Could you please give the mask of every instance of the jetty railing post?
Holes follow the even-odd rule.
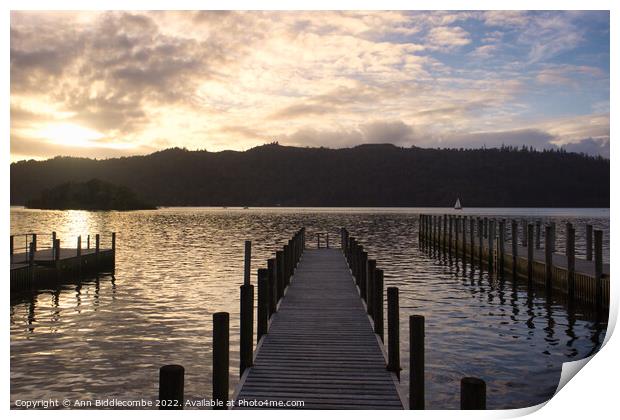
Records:
[[[499,222],[499,236],[498,240],[499,260],[499,268],[498,266],[499,273],[504,274],[505,244],[505,220],[501,219]]]
[[[575,289],[575,230],[572,224],[567,224],[567,241],[566,245],[567,267],[567,282],[569,302],[574,299]]]
[[[521,219],[522,229],[522,245],[523,247],[527,247],[527,227],[528,223],[527,220],[523,219]]]
[[[259,269],[257,281],[258,285],[257,302],[257,342],[261,340],[259,339],[268,332],[269,306],[269,273],[268,269]]]
[[[536,220],[535,225],[535,237],[536,237],[535,241],[535,245],[536,249],[540,249],[541,247],[541,222],[540,220]]]
[[[486,410],[486,384],[482,379],[471,377],[464,377],[461,381],[461,410]]]
[[[212,385],[213,399],[216,403],[214,409],[227,409],[228,394],[229,388],[229,314],[226,312],[213,313],[213,348]]]
[[[512,264],[513,280],[516,281],[518,258],[518,226],[517,221],[513,219],[511,222],[511,234],[512,256]]]
[[[76,254],[78,257],[81,256],[81,243],[82,243],[81,239],[81,235],[80,234],[77,238],[77,245]]]
[[[329,245],[329,232],[326,232],[326,248],[327,248],[331,247]]]
[[[32,246],[34,251],[36,252],[37,250],[37,235],[38,234],[34,233],[32,235]]]
[[[546,225],[545,228],[545,283],[547,294],[551,294],[552,290],[553,259],[552,234],[552,229],[550,225]]]
[[[10,263],[13,263],[14,249],[14,237],[12,234],[10,237]]]
[[[27,257],[28,259],[28,263],[32,268],[32,266],[34,262],[34,257],[35,253],[33,244],[32,241],[29,245],[28,249],[28,253]]]
[[[475,229],[475,221],[473,217],[471,217],[469,221],[470,221],[469,226],[470,245],[469,247],[471,268],[472,272],[474,271],[475,251],[475,235],[474,237]]]
[[[58,263],[60,255],[60,239],[55,239],[54,242],[54,260]]]
[[[373,315],[374,323],[374,329],[375,333],[379,336],[382,342],[384,341],[384,333],[383,335],[384,328],[383,305],[384,300],[383,299],[383,274],[384,274],[382,269],[375,269],[375,276],[374,283],[375,281],[374,317]]]
[[[55,249],[56,239],[56,231],[52,232],[52,243],[51,241],[52,247],[52,254],[54,259],[56,259],[55,257],[56,247]]]
[[[533,237],[534,233],[534,225],[530,223],[527,226],[527,272],[528,286],[532,287],[533,279],[533,267],[534,245]]]
[[[388,362],[387,369],[395,374],[400,381],[400,373],[401,369],[400,364],[399,335],[400,324],[399,323],[399,291],[397,287],[387,287],[388,313],[387,312],[388,321]]]
[[[555,222],[551,222],[552,234],[552,252],[555,252],[556,250],[556,224]]]
[[[478,262],[481,268],[482,268],[483,255],[483,241],[484,237],[483,230],[483,221],[481,218],[477,218],[478,226]]]
[[[374,289],[375,287],[375,281],[374,283],[376,264],[376,260],[372,259],[368,259],[367,264],[367,273],[366,277],[367,281],[367,288],[366,292],[367,296],[367,314],[374,317],[374,299],[376,294]]]
[[[460,216],[457,216],[455,220],[455,256],[457,263],[457,268],[458,268],[459,248],[459,244],[460,224]]]
[[[290,270],[290,252],[288,244],[286,244],[283,248],[283,256],[284,269],[283,271],[284,275],[283,279],[284,281],[284,285],[285,289],[289,284]]]
[[[317,233],[317,249],[320,249],[320,235],[321,235],[318,231]]]
[[[245,284],[240,287],[240,367],[239,372],[241,377],[247,368],[251,367],[253,363],[253,327],[254,321],[253,317],[254,301],[254,286],[250,284]]]
[[[365,251],[361,253],[361,257],[360,261],[361,265],[360,276],[360,295],[363,300],[367,302],[367,288],[366,290],[367,284],[367,269],[368,255]]]
[[[603,230],[594,230],[594,270],[595,274],[596,294],[596,305],[598,312],[602,311],[603,305],[603,236]]]
[[[586,227],[586,260],[588,261],[592,261],[592,254],[593,256],[592,249],[593,231],[593,227],[591,224],[587,224]]]
[[[418,315],[410,315],[409,320],[410,355],[409,386],[409,405],[411,410],[425,410],[425,388],[424,383],[425,367],[425,335],[424,316]]]
[[[447,244],[446,245],[447,237],[447,220],[448,216],[444,215],[442,219],[443,223],[443,227],[442,232],[443,236],[442,237],[442,247],[443,255],[445,258],[446,254]]]
[[[467,216],[463,216],[462,221],[462,259],[463,267],[465,270],[466,263],[467,257],[466,259],[467,245]]]
[[[448,248],[448,253],[451,260],[452,252],[452,247],[453,227],[453,216],[451,215],[450,214],[449,219],[448,242],[447,244]]]
[[[90,234],[88,234],[87,237],[87,249],[90,249]]]
[[[278,250],[276,253],[276,269],[277,291],[277,304],[283,296],[284,292],[284,275],[283,271],[284,267],[283,260],[283,251]]]
[[[483,232],[485,240],[488,236],[488,219],[489,218],[485,217],[483,219],[483,225],[484,230]]]
[[[165,365],[160,368],[159,373],[159,391],[158,398],[160,403],[159,408],[161,410],[182,410],[184,403],[184,367],[180,365]]]
[[[268,262],[269,290],[268,289],[269,299],[269,318],[276,312],[278,299],[277,292],[277,283],[276,262],[276,258],[271,258],[266,262]]]
[[[490,273],[493,269],[494,249],[494,242],[495,238],[494,225],[495,221],[493,220],[489,220],[488,225],[488,269]]]

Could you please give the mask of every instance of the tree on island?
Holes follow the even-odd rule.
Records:
[[[71,209],[78,210],[132,210],[155,209],[155,206],[142,200],[130,189],[124,186],[119,186],[96,179],[92,179],[84,183],[74,182],[68,182],[43,191],[40,196],[26,201],[25,208],[65,210]]]

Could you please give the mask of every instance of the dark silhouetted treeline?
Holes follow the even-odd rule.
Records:
[[[95,210],[124,210],[155,209],[153,205],[145,202],[136,197],[135,193],[125,186],[118,186],[96,179],[92,179],[86,182],[68,182],[49,189],[45,189],[36,197],[25,201],[25,206],[28,208],[65,210],[70,209]]]
[[[608,207],[610,200],[610,160],[555,150],[540,152],[525,148],[519,149],[509,147],[473,150],[402,148],[387,144],[372,144],[343,149],[285,147],[277,144],[269,144],[243,152],[227,151],[215,153],[174,148],[143,156],[98,160],[79,158],[59,157],[45,161],[22,161],[11,165],[11,203],[18,206],[47,188],[70,181],[81,182],[96,178],[132,189],[144,200],[160,206],[275,206],[452,206],[459,196],[464,207]]]

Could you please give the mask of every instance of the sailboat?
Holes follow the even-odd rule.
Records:
[[[456,204],[455,202],[454,209],[457,210],[462,210],[462,206],[460,202],[460,200],[457,196]]]

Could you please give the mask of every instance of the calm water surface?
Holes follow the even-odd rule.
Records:
[[[460,377],[477,376],[487,380],[489,408],[518,408],[545,402],[555,391],[563,362],[577,360],[593,354],[603,341],[606,327],[578,309],[569,311],[562,301],[547,302],[541,292],[528,294],[527,290],[509,279],[495,279],[474,267],[452,264],[419,248],[417,241],[418,213],[447,213],[448,209],[250,209],[177,208],[132,212],[39,211],[11,208],[11,234],[56,231],[63,244],[73,244],[78,235],[117,231],[116,276],[104,276],[55,289],[11,296],[11,404],[17,399],[48,399],[156,398],[159,366],[176,362],[186,367],[185,397],[199,399],[211,396],[211,315],[219,310],[231,313],[231,390],[238,381],[239,286],[243,278],[243,240],[253,240],[253,282],[257,269],[266,266],[266,261],[301,225],[307,228],[308,247],[316,246],[312,238],[317,231],[330,231],[333,244],[338,247],[338,228],[345,225],[364,245],[385,272],[385,285],[400,287],[402,385],[406,390],[408,373],[408,314],[426,315],[427,408],[458,408]],[[577,227],[577,255],[583,255],[585,223],[604,230],[604,250],[606,262],[609,255],[609,209],[468,209],[463,213],[553,219],[558,223],[558,249],[562,250],[563,224],[569,220]],[[49,245],[47,236],[39,237],[39,246]],[[110,239],[105,235],[102,246]]]

